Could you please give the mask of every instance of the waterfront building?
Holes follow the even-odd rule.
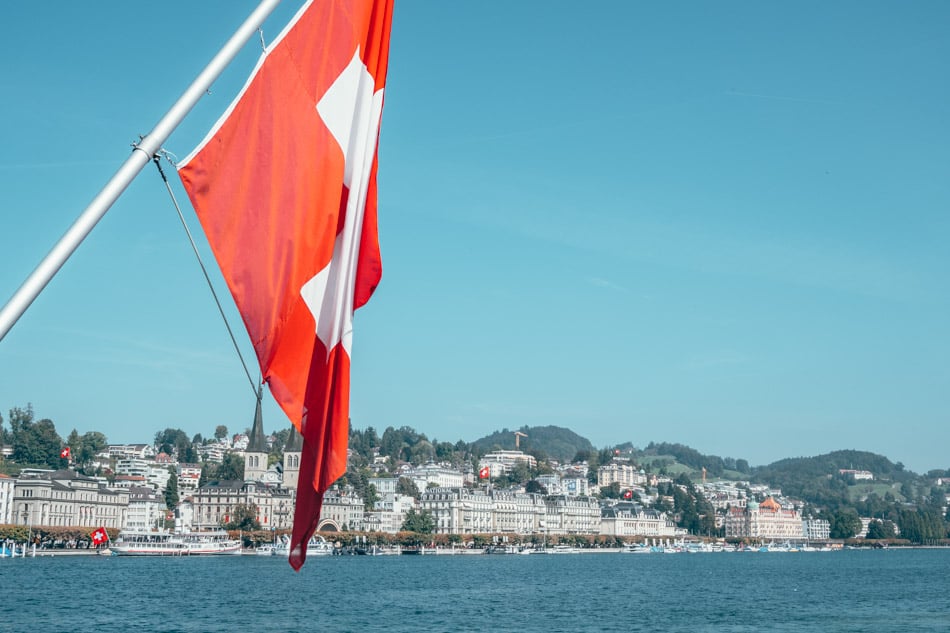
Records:
[[[376,502],[373,512],[364,514],[364,530],[385,532],[394,534],[401,530],[403,524],[408,511],[417,507],[417,502],[413,497],[394,493],[387,493],[382,500]]]
[[[620,502],[613,505],[604,506],[601,511],[601,526],[600,533],[604,535],[622,537],[644,536],[649,537],[671,537],[677,535],[677,528],[674,521],[666,513],[652,509],[645,509],[641,505],[630,502]]]
[[[94,527],[121,528],[124,524],[129,501],[128,491],[108,487],[100,481],[66,469],[54,471],[34,469],[24,469],[14,483],[12,524],[24,525]]]
[[[490,532],[493,526],[491,497],[482,489],[455,488],[431,488],[422,493],[420,504],[422,511],[427,511],[434,517],[436,534],[473,534]]]
[[[811,541],[823,541],[830,539],[830,522],[823,519],[803,519],[803,531],[805,539]]]
[[[363,531],[363,519],[365,511],[363,499],[350,491],[343,491],[334,488],[327,491],[324,495],[320,516],[317,527],[317,531]]]
[[[546,508],[543,495],[512,490],[500,490],[496,489],[489,492],[492,503],[492,526],[489,531],[496,533],[530,534],[539,532],[541,525],[546,513]]]
[[[193,526],[197,529],[207,529],[216,528],[232,520],[235,507],[239,504],[248,506],[253,504],[257,509],[256,519],[263,529],[289,529],[292,525],[294,505],[293,491],[282,487],[269,486],[256,481],[246,481],[233,480],[211,482],[200,488],[192,495],[193,513]]]
[[[730,508],[724,520],[725,533],[726,537],[778,540],[800,540],[804,538],[804,529],[801,515],[797,510],[784,508],[770,496],[760,504],[750,500],[745,508]]]
[[[14,488],[14,479],[4,474],[0,473],[0,524],[12,524]]]
[[[600,505],[597,499],[592,497],[577,497],[566,495],[549,495],[544,497],[545,511],[544,521],[547,534],[600,534],[601,513]]]

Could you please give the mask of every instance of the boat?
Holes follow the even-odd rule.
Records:
[[[328,555],[333,554],[334,548],[332,544],[319,534],[314,534],[308,542],[307,551],[307,557]],[[288,557],[290,552],[290,538],[284,535],[272,546],[262,546],[269,547],[272,555]]]
[[[574,554],[578,552],[573,546],[564,544],[559,544],[549,548],[542,550],[542,552],[548,554]]]
[[[240,540],[230,538],[227,532],[223,530],[178,533],[165,530],[153,531],[124,530],[110,546],[111,554],[118,556],[178,556],[240,554],[242,550],[242,544]]]
[[[630,554],[646,554],[651,553],[651,548],[643,544],[637,543],[632,544],[625,544],[621,550],[621,553]]]

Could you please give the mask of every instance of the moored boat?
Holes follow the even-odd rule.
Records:
[[[130,530],[120,532],[119,537],[110,546],[111,554],[119,556],[180,556],[203,555],[240,554],[242,550],[242,545],[240,540],[230,538],[226,531],[221,530],[179,533],[166,531],[140,531]]]

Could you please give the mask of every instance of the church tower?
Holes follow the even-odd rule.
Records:
[[[258,388],[256,409],[247,447],[245,451],[245,464],[244,477],[245,481],[261,481],[268,468],[268,449],[263,429],[262,414],[262,386]]]
[[[303,447],[303,438],[297,430],[295,426],[291,425],[290,431],[287,442],[284,448],[283,469],[283,478],[282,485],[286,488],[297,490],[299,482],[300,463]]]

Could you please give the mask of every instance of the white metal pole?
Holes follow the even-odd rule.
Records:
[[[262,0],[256,9],[245,21],[148,135],[142,139],[125,162],[10,299],[0,312],[0,339],[1,341],[88,234],[160,148],[174,130],[274,9],[281,0]]]

